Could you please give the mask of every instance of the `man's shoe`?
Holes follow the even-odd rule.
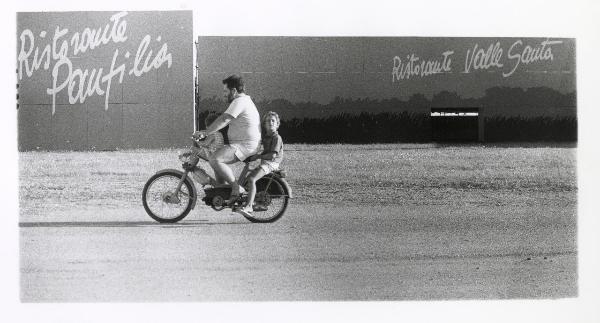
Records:
[[[248,207],[243,207],[245,208],[241,208],[234,210],[237,212],[245,216],[252,217],[252,209]]]
[[[247,192],[241,185],[238,192],[234,192],[232,188],[231,196],[233,197],[234,196],[239,196],[237,197],[244,195],[242,194],[247,194]]]

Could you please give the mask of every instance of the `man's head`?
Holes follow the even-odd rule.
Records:
[[[224,97],[227,97],[228,102],[232,102],[236,94],[243,93],[244,91],[244,83],[241,76],[235,74],[228,77],[221,82],[224,84]]]

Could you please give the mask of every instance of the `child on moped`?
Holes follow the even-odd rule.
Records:
[[[238,212],[249,216],[253,211],[253,205],[256,193],[256,181],[262,177],[274,171],[278,170],[283,158],[283,144],[281,136],[277,132],[280,125],[280,118],[276,112],[270,111],[262,117],[262,123],[264,130],[262,137],[262,153],[249,157],[246,161],[248,162],[260,159],[261,161],[259,166],[252,170],[246,178],[246,187],[248,191],[247,202],[244,207],[236,210]]]

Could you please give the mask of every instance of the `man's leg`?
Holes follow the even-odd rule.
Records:
[[[222,183],[224,182],[232,186],[232,195],[239,195],[240,188],[235,178],[234,174],[232,170],[228,165],[234,163],[239,162],[238,158],[235,155],[235,148],[227,145],[221,148],[214,153],[209,160],[209,163],[214,170],[217,183]]]

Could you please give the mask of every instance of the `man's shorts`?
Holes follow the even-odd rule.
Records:
[[[235,148],[235,156],[241,161],[242,161],[249,157],[258,153],[260,146],[260,142],[256,143],[230,143],[229,145],[230,147]]]
[[[262,160],[260,165],[259,166],[265,173],[265,175],[270,173],[279,169],[279,164],[275,162],[270,161]]]

